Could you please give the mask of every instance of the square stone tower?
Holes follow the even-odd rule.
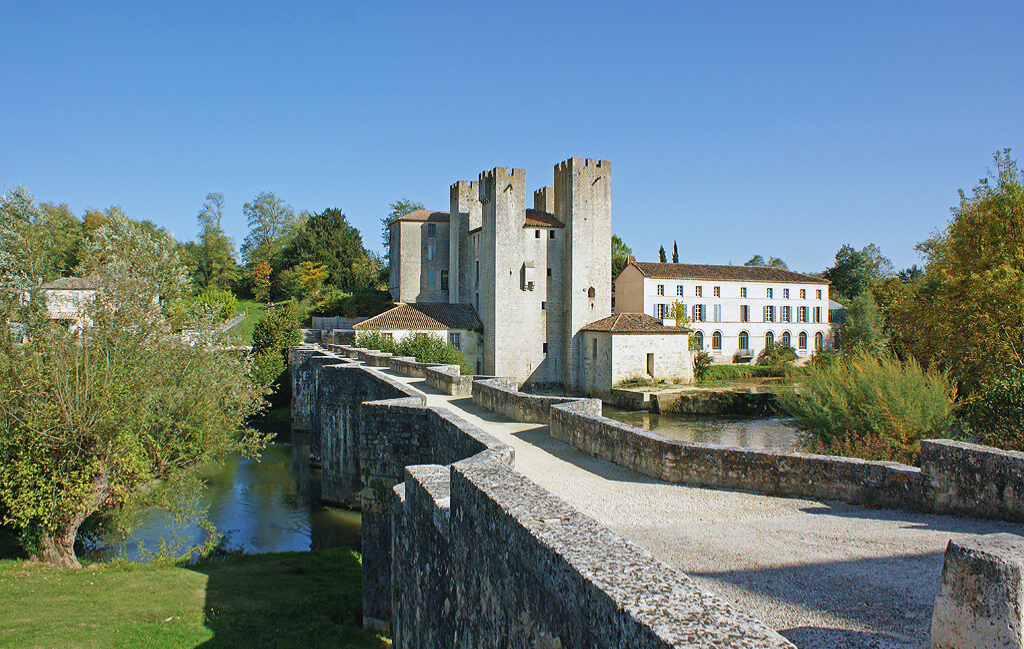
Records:
[[[472,275],[473,265],[471,242],[468,232],[477,230],[481,227],[482,213],[482,204],[479,197],[479,189],[477,181],[458,181],[450,186],[449,263],[449,303],[474,303],[474,280]]]
[[[572,158],[554,166],[554,214],[565,226],[565,247],[562,302],[564,347],[568,357],[564,366],[563,383],[569,389],[581,389],[584,381],[580,371],[586,353],[579,330],[590,323],[611,315],[611,242],[610,161]]]

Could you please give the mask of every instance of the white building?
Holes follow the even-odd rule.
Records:
[[[584,355],[582,359],[582,392],[594,396],[605,396],[622,381],[635,377],[642,377],[657,381],[668,381],[679,384],[688,384],[694,381],[694,353],[688,350],[689,328],[667,325],[661,320],[639,313],[623,313],[610,316],[589,324],[582,329]]]
[[[49,319],[64,323],[71,331],[80,330],[92,324],[86,313],[86,308],[89,302],[98,290],[98,284],[93,278],[65,277],[39,286],[45,298]]]
[[[417,333],[428,333],[439,337],[451,344],[462,352],[470,366],[476,366],[480,358],[480,344],[483,328],[481,322],[472,306],[467,304],[452,304],[440,302],[423,302],[414,304],[399,303],[390,310],[355,324],[353,328],[355,332],[377,330],[392,338],[396,342]]]
[[[614,313],[642,313],[658,318],[670,318],[673,305],[678,302],[684,306],[696,339],[703,349],[714,357],[716,363],[751,362],[769,342],[778,341],[790,344],[804,363],[817,350],[831,347],[833,343],[832,328],[829,322],[828,280],[771,267],[761,267],[636,262],[631,256],[628,264],[615,280],[615,296]]]

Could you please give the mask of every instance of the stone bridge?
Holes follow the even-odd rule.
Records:
[[[333,354],[306,346],[291,349],[294,427],[310,429],[311,448],[322,464],[325,500],[363,508],[364,613],[366,625],[390,629],[397,647],[555,647],[783,647],[927,647],[946,543],[995,532],[1019,533],[1024,507],[1013,494],[1021,492],[1021,458],[940,440],[922,447],[922,468],[846,459],[686,444],[601,418],[598,401],[524,395],[504,379],[457,377],[457,370],[337,345]],[[1000,520],[954,517],[936,512],[964,514]]]

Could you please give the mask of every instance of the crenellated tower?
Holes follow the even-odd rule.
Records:
[[[449,303],[474,303],[474,290],[471,271],[473,263],[471,256],[472,250],[469,232],[480,228],[482,205],[480,201],[478,181],[458,181],[450,186],[449,262]]]

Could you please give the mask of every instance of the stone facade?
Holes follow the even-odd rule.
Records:
[[[527,203],[525,170],[498,167],[482,172],[476,182],[460,181],[451,185],[446,244],[436,262],[447,267],[447,301],[474,306],[483,325],[477,374],[510,376],[527,385],[576,389],[582,384],[580,329],[588,323],[610,315],[611,286],[610,275],[610,162],[572,158],[554,167],[554,184],[534,191],[532,209]],[[416,247],[401,242],[423,235],[421,230],[400,219],[392,227],[393,282],[419,282],[426,272],[427,257],[415,255]],[[392,285],[392,294],[424,301],[424,291]]]

